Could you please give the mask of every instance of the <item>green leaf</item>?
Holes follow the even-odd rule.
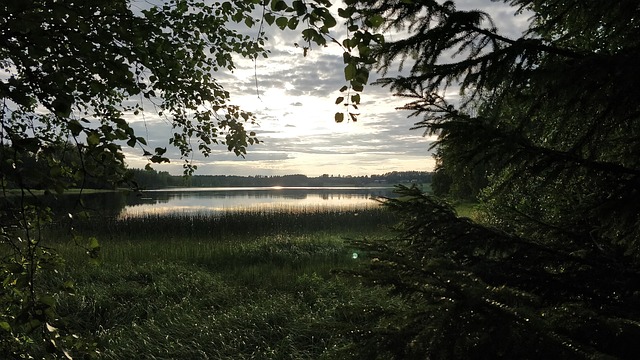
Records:
[[[295,30],[297,27],[299,22],[298,18],[294,17],[292,17],[288,22],[288,28],[292,30]]]
[[[344,9],[340,8],[338,10],[338,15],[343,18],[350,18],[356,10],[354,7],[348,7]]]
[[[279,11],[283,11],[287,9],[288,7],[285,1],[281,0],[276,0],[271,2],[271,9],[274,11],[278,12]]]
[[[287,27],[288,23],[288,18],[284,17],[280,17],[276,19],[276,25],[282,30],[283,30]]]
[[[336,123],[340,123],[344,121],[344,114],[342,112],[339,112],[335,113],[334,119]]]
[[[84,126],[80,124],[79,120],[73,119],[68,122],[67,126],[69,130],[72,134],[73,136],[77,136],[84,130]]]
[[[11,332],[11,328],[10,323],[2,321],[4,322],[0,322],[0,328],[8,332]]]
[[[307,28],[302,31],[302,35],[304,40],[309,41],[313,41],[316,36],[318,36],[318,34],[316,30],[311,28]]]
[[[369,72],[366,68],[360,67],[362,68],[358,68],[357,71],[355,78],[359,83],[366,84],[368,81],[369,76]]]
[[[267,24],[271,25],[273,24],[275,20],[275,16],[271,13],[265,13],[264,15],[264,19]]]
[[[100,141],[100,137],[98,133],[94,131],[92,132],[90,132],[87,136],[87,144],[90,146],[94,146],[98,145]]]
[[[55,300],[52,296],[46,295],[45,296],[41,296],[38,298],[38,302],[45,305],[49,307],[53,307],[55,304]]]
[[[335,104],[339,104],[343,102],[344,101],[344,97],[340,96],[341,97],[337,97],[335,101]]]
[[[50,171],[50,173],[49,173],[52,178],[56,178],[60,176],[62,173],[62,167],[58,165],[53,165],[55,166],[51,166]]]
[[[169,162],[169,160],[168,158],[157,155],[155,155],[150,158],[150,159],[151,162],[156,163],[162,163]]]
[[[296,0],[292,2],[292,6],[294,10],[295,9],[297,15],[300,16],[306,14],[307,10],[306,6],[304,2],[299,0]]]
[[[345,67],[344,72],[345,76],[345,80],[349,81],[355,78],[356,71],[357,70],[355,65],[356,64],[350,63]]]
[[[67,117],[71,114],[72,108],[72,104],[73,100],[68,96],[62,96],[57,98],[53,101],[51,105],[56,115],[63,117]]]
[[[384,23],[384,19],[380,14],[376,14],[371,17],[367,19],[371,27],[377,28]]]
[[[337,25],[337,21],[328,11],[324,13],[324,16],[323,27],[330,28],[331,28]]]
[[[99,242],[98,241],[96,237],[90,237],[89,240],[89,247],[91,250],[95,250],[100,248]]]
[[[74,289],[75,285],[75,283],[73,281],[69,280],[65,282],[64,281],[63,287],[65,290],[70,291]]]

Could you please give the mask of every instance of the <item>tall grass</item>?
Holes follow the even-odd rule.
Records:
[[[356,279],[337,277],[331,270],[358,266],[366,257],[361,254],[355,260],[346,238],[387,236],[394,218],[382,208],[339,210],[314,209],[302,211],[277,210],[269,212],[248,210],[222,214],[179,214],[118,218],[97,218],[75,222],[75,231],[84,237],[97,236],[101,244],[99,265],[89,263],[83,249],[72,242],[59,240],[55,244],[67,262],[66,268],[50,281],[49,286],[71,278],[75,281],[76,293],[71,296],[61,295],[58,299],[59,312],[66,318],[68,328],[90,339],[95,338],[102,359],[156,358],[169,359],[287,359],[349,358],[341,350],[352,346],[347,334],[363,324],[355,324],[352,317],[374,309],[402,306],[400,301],[386,296],[383,289],[372,289],[361,286]],[[65,234],[65,228],[52,229],[52,236]]]
[[[82,238],[96,237],[101,245],[101,257],[106,261],[155,261],[159,259],[174,261],[183,261],[220,269],[261,265],[298,268],[311,265],[327,268],[351,262],[352,251],[345,242],[345,238],[387,236],[394,221],[393,216],[383,208],[352,209],[348,210],[311,208],[307,209],[281,209],[274,211],[256,211],[250,210],[230,212],[219,214],[148,214],[141,216],[120,218],[114,217],[91,218],[74,223],[75,232]],[[55,246],[65,252],[66,259],[84,261],[84,249],[73,242],[57,240]],[[68,239],[67,227],[62,226],[51,230],[51,237],[55,239]]]
[[[242,238],[284,233],[296,234],[321,232],[332,233],[371,233],[383,230],[394,222],[393,216],[383,208],[349,209],[324,209],[319,207],[302,209],[280,209],[268,211],[252,209],[220,213],[190,213],[150,214],[120,218],[116,217],[102,217],[76,222],[73,227],[82,234],[98,235],[106,239],[123,240],[157,240],[162,241],[178,239],[224,240],[230,237]]]
[[[251,287],[241,284],[233,277],[196,266],[159,261],[155,263],[126,266],[105,265],[77,274],[78,293],[74,296],[64,297],[59,300],[59,311],[69,318],[69,326],[87,337],[95,336],[102,358],[107,359],[345,359],[350,357],[341,351],[350,347],[350,341],[346,335],[364,324],[358,320],[364,313],[384,307],[390,309],[401,305],[399,301],[388,298],[383,290],[366,288],[349,279],[312,275],[301,275],[284,279],[289,284],[287,292],[267,285]]]

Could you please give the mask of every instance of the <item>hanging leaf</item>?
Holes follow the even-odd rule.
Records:
[[[276,0],[271,3],[271,9],[276,12],[283,11],[287,9],[288,7],[285,1],[281,0]]]
[[[98,145],[100,141],[100,137],[98,133],[94,131],[91,131],[87,136],[87,144],[90,146],[94,146]]]
[[[300,16],[304,15],[307,11],[307,10],[306,6],[304,2],[300,0],[296,0],[292,2],[292,8],[296,11],[296,15]]]
[[[289,21],[288,18],[284,17],[280,17],[276,19],[276,25],[282,30],[284,30],[287,26]]]
[[[354,79],[356,72],[356,68],[355,64],[351,63],[348,63],[344,70],[345,80],[349,81]]]
[[[376,28],[383,24],[384,22],[384,18],[379,14],[375,14],[369,18],[365,21],[366,25],[368,23],[369,26]]]
[[[288,25],[287,23],[289,29],[294,30],[297,28],[299,22],[298,18],[294,17],[293,16],[290,20],[289,18]]]

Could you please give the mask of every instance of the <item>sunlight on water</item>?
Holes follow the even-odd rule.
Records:
[[[120,213],[119,218],[141,217],[139,216],[179,214],[183,215],[210,214],[239,211],[262,212],[279,211],[302,212],[312,212],[329,210],[353,210],[379,206],[378,202],[373,199],[382,196],[390,196],[390,190],[386,188],[298,188],[273,187],[269,188],[203,188],[195,189],[191,188],[156,191],[148,191],[134,204],[127,205]]]

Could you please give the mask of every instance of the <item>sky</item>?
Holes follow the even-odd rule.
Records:
[[[195,155],[192,162],[198,166],[197,175],[239,175],[243,176],[301,174],[312,176],[328,175],[355,176],[381,174],[393,171],[432,171],[435,163],[429,149],[435,138],[431,136],[425,136],[421,130],[409,130],[420,118],[408,118],[409,112],[396,110],[405,101],[392,95],[387,88],[376,86],[365,86],[357,122],[334,123],[334,113],[342,110],[342,105],[335,105],[335,98],[340,94],[338,90],[346,83],[343,76],[342,50],[337,46],[311,50],[305,58],[301,49],[294,46],[296,42],[302,42],[299,32],[290,31],[284,32],[276,28],[265,28],[269,40],[265,46],[271,51],[268,59],[260,59],[256,62],[236,57],[236,68],[232,73],[216,74],[218,80],[231,94],[231,103],[256,114],[258,126],[247,126],[248,130],[256,132],[260,144],[248,147],[246,156],[242,158],[226,151],[226,147],[220,145],[209,158]],[[515,16],[516,9],[503,3],[489,0],[456,0],[457,9],[480,9],[490,14],[501,34],[517,38],[526,27],[529,18],[526,14]],[[138,135],[146,137],[151,148],[167,146],[167,141],[171,136],[171,127],[163,120],[150,114],[144,117],[128,118]],[[181,175],[183,162],[176,151],[170,148],[166,155],[171,159],[171,164],[153,164],[154,169]],[[124,147],[128,167],[143,168],[147,163],[137,149]],[[445,95],[454,101],[457,94],[454,87]],[[251,36],[257,33],[256,28],[242,30]],[[373,81],[380,76],[372,73],[369,81]],[[386,34],[392,39],[401,35]],[[340,38],[340,27],[336,33]]]

